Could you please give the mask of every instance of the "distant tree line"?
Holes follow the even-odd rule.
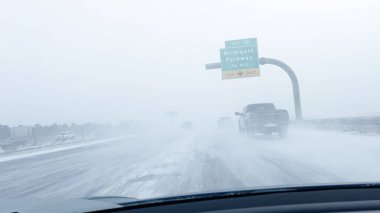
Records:
[[[36,124],[31,126],[32,130],[32,135],[35,137],[52,137],[66,131],[71,131],[77,135],[82,136],[91,135],[97,137],[101,137],[110,135],[114,135],[131,132],[135,129],[136,125],[132,122],[124,122],[117,125],[105,124],[90,123],[78,124],[74,123],[68,124],[59,124],[55,123],[51,125],[46,125]],[[4,125],[0,125],[0,139],[6,139],[10,137],[12,132],[11,127]]]

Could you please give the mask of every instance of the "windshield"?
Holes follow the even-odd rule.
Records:
[[[261,187],[380,181],[380,64],[380,0],[324,0],[318,1],[278,0],[175,1],[70,0],[60,1],[36,0],[8,0],[0,3],[0,198],[80,198],[94,196],[121,196],[143,198]]]

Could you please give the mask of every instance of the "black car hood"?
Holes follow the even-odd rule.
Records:
[[[336,189],[374,188],[380,188],[380,183],[343,183],[339,184],[327,184],[280,186],[248,188],[233,190],[209,192],[165,197],[160,197],[148,199],[138,199],[125,197],[105,196],[81,198],[77,199],[55,198],[31,198],[9,199],[0,199],[0,212],[3,213],[13,212],[24,213],[46,213],[55,212],[59,213],[64,212],[85,212],[98,211],[110,209],[124,208],[140,206],[142,207],[147,206],[158,205],[172,203],[191,202],[196,201],[234,197],[254,196],[255,195],[288,192],[313,191]]]
[[[339,183],[319,184],[297,185],[287,185],[259,187],[238,189],[233,190],[217,191],[211,191],[199,193],[181,195],[173,196],[159,197],[147,199],[142,199],[130,200],[125,203],[118,203],[125,208],[126,207],[149,206],[169,204],[176,203],[182,203],[198,201],[207,200],[218,200],[228,198],[251,196],[269,194],[291,192],[316,191],[344,189],[374,188],[380,188],[380,182],[360,182],[358,183]]]

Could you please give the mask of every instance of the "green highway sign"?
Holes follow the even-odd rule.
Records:
[[[220,54],[222,75],[222,79],[231,79],[238,78],[259,76],[260,75],[258,54],[257,43],[256,37],[251,39],[247,39],[226,41],[225,44],[226,48],[220,50]]]
[[[258,54],[257,47],[255,46],[247,46],[245,47],[226,48],[220,50],[221,58],[221,65],[222,71],[229,71],[238,69],[257,68],[258,68],[259,64],[258,61]]]

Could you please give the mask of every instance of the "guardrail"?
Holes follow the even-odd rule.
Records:
[[[375,133],[380,134],[380,116],[375,116],[371,117],[363,117],[341,118],[319,119],[315,119],[303,120],[303,126],[315,128],[323,130],[327,130],[340,131],[348,132],[371,133]]]

